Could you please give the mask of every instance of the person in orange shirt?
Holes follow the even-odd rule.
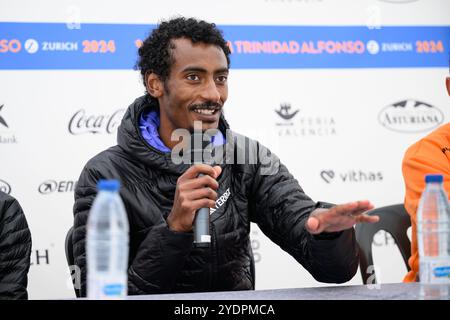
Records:
[[[418,281],[419,269],[419,257],[418,253],[416,212],[422,192],[425,187],[425,175],[431,173],[441,173],[444,177],[444,188],[450,196],[450,122],[441,126],[422,139],[410,146],[407,150],[403,158],[402,169],[406,190],[404,202],[405,208],[411,218],[412,226],[412,232],[411,255],[408,262],[411,269],[404,278],[403,282],[413,282]],[[450,97],[450,77],[446,77],[446,82],[447,90]]]

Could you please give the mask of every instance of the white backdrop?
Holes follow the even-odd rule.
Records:
[[[377,207],[403,202],[404,188],[401,173],[401,160],[407,147],[439,124],[431,121],[428,128],[416,133],[419,127],[385,122],[399,111],[391,105],[406,100],[403,115],[414,113],[416,101],[433,106],[424,112],[442,122],[448,122],[450,103],[445,90],[444,80],[449,68],[438,67],[388,68],[232,68],[229,80],[229,99],[224,110],[233,130],[259,140],[276,152],[312,199],[338,203],[360,199],[370,199]],[[0,186],[20,201],[28,220],[33,240],[32,264],[29,275],[29,295],[31,299],[66,298],[74,296],[64,252],[64,240],[67,231],[72,224],[73,188],[84,164],[94,155],[115,143],[116,129],[121,113],[144,90],[137,70],[57,70],[26,68],[11,70],[4,66],[0,72],[0,114],[8,126],[0,126]],[[450,26],[450,1],[442,0],[392,1],[327,0],[171,1],[127,1],[126,5],[111,1],[15,1],[0,0],[0,22],[51,22],[79,24],[83,29],[83,23],[156,24],[159,20],[178,14],[200,18],[225,25],[308,26],[364,26],[375,30],[384,26]],[[292,258],[267,239],[257,227],[253,226],[251,237],[256,261],[256,289],[317,286],[324,285],[317,282]],[[391,237],[381,232],[374,241],[374,258],[381,272],[377,277],[384,283],[401,281],[406,270]],[[87,128],[69,128],[74,114],[98,117],[95,135]],[[281,105],[289,105],[291,112],[299,110],[295,117],[287,121],[275,114]],[[1,39],[8,39],[10,30],[3,27],[0,31],[0,60],[6,56],[1,53]],[[348,284],[361,284],[359,272]],[[447,62],[450,48],[446,48]]]

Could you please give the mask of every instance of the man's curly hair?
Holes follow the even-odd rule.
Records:
[[[146,86],[146,74],[152,72],[158,75],[163,82],[169,77],[171,67],[174,63],[174,59],[172,53],[174,46],[170,41],[174,39],[185,38],[189,39],[194,43],[202,43],[216,45],[222,49],[226,57],[228,66],[230,65],[230,50],[223,36],[222,32],[218,29],[214,23],[209,23],[205,21],[192,18],[179,17],[171,20],[161,22],[151,33],[138,50],[139,56],[138,64],[143,80],[144,86]]]

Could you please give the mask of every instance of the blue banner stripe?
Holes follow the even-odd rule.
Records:
[[[450,36],[450,26],[390,26],[372,30],[364,26],[249,26],[226,25],[220,26],[232,50],[231,67],[237,69],[346,68],[364,68],[449,67]],[[6,70],[21,69],[132,69],[137,61],[137,50],[139,45],[156,25],[126,24],[93,24],[69,25],[62,23],[26,23],[0,22],[0,69]]]

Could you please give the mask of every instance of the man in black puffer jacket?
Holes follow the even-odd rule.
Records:
[[[269,150],[255,141],[248,140],[246,145],[235,143],[239,136],[230,131],[221,111],[228,94],[227,82],[230,51],[220,31],[213,24],[193,19],[177,18],[160,24],[144,42],[139,51],[140,58],[139,65],[148,94],[137,99],[129,106],[118,130],[118,145],[100,153],[87,163],[80,176],[75,193],[73,238],[75,262],[81,269],[81,294],[86,296],[86,261],[85,246],[87,217],[96,193],[96,184],[99,179],[119,179],[122,185],[121,194],[128,216],[130,227],[130,244],[128,278],[128,294],[242,290],[255,289],[252,252],[249,239],[250,223],[255,222],[266,235],[303,265],[319,281],[333,283],[347,282],[355,275],[358,265],[358,251],[352,226],[357,222],[376,222],[378,217],[369,217],[363,213],[373,207],[367,200],[335,206],[329,206],[314,202],[304,193],[297,181]],[[193,131],[195,122],[200,122],[202,130],[219,129],[214,140],[216,146],[225,146],[239,156],[245,152],[255,154],[254,162],[224,161],[215,167],[204,164],[189,165],[174,163],[171,153],[180,142],[171,135],[178,129]],[[210,207],[211,246],[205,248],[193,246],[192,226],[196,209]],[[271,159],[268,167],[266,159]]]
[[[27,288],[28,279],[27,277],[30,265],[31,244],[32,246],[31,234],[27,224],[26,218],[18,201],[11,196],[0,191],[0,299],[28,299]]]

